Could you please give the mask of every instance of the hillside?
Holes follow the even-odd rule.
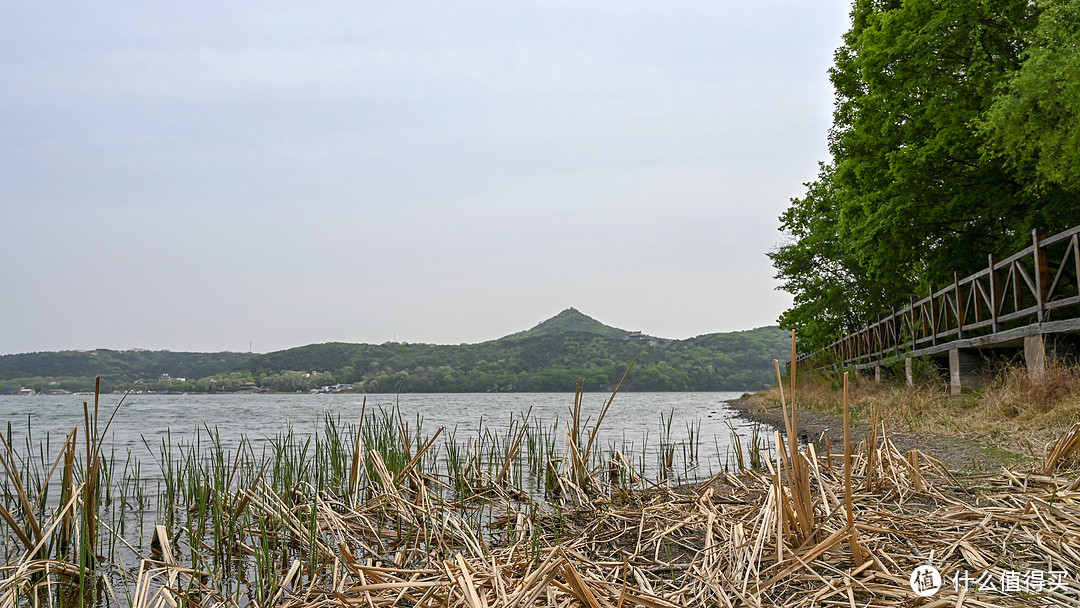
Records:
[[[250,353],[225,352],[205,353],[138,350],[119,351],[106,349],[88,351],[41,352],[0,356],[0,393],[16,391],[23,386],[47,389],[51,386],[74,390],[90,390],[95,377],[101,376],[104,390],[124,390],[138,379],[148,380],[159,379],[164,373],[173,378],[200,379],[234,370],[254,355]]]
[[[557,315],[538,324],[531,329],[506,336],[500,340],[528,338],[547,335],[571,333],[577,332],[597,335],[610,338],[621,339],[628,336],[631,332],[606,325],[590,317],[571,307],[561,312]]]
[[[685,340],[666,340],[608,326],[571,307],[527,330],[478,344],[446,345],[394,343],[360,344],[336,342],[310,345],[258,355],[239,353],[171,353],[167,351],[110,351],[42,353],[0,356],[0,392],[16,391],[23,386],[44,389],[87,390],[96,375],[102,375],[106,390],[124,389],[140,378],[147,390],[178,392],[251,390],[302,391],[340,383],[352,384],[362,392],[489,392],[572,391],[577,381],[585,378],[587,390],[609,390],[617,384],[632,361],[638,360],[623,390],[668,391],[751,390],[770,386],[773,381],[773,359],[783,359],[788,351],[788,334],[776,327],[704,335]],[[161,374],[170,374],[173,379],[160,379]]]
[[[587,389],[608,390],[614,387],[635,357],[638,361],[623,390],[690,391],[721,390],[749,390],[771,386],[774,376],[773,359],[783,359],[789,348],[788,334],[774,326],[745,331],[709,334],[686,340],[663,340],[607,326],[571,308],[531,329],[479,344],[445,345],[385,343],[380,345],[336,343],[317,344],[265,354],[249,360],[235,373],[218,381],[252,381],[263,387],[286,391],[336,382],[349,383],[366,392],[408,392],[571,391],[579,379],[585,379]]]

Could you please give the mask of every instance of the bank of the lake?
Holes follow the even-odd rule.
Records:
[[[870,433],[872,425],[883,423],[890,439],[902,453],[914,449],[937,458],[955,473],[994,473],[1004,466],[1036,466],[1044,457],[1048,446],[1061,437],[1080,416],[1080,367],[1052,364],[1043,379],[1031,380],[1020,367],[1004,367],[982,381],[981,385],[958,396],[951,395],[946,383],[925,382],[910,386],[894,382],[879,382],[849,374],[849,400],[853,436],[860,441]],[[833,446],[844,444],[842,376],[834,372],[820,373],[805,369],[796,388],[797,421],[800,435],[821,445],[828,439]],[[783,421],[780,390],[774,389],[745,394],[729,404],[744,417],[783,430]]]

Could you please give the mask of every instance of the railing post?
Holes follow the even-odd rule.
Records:
[[[965,300],[960,286],[961,274],[959,271],[954,271],[954,285],[956,305],[957,339],[962,339],[965,337],[964,332],[964,327],[966,320]]]
[[[863,331],[863,343],[864,351],[863,356],[869,360],[872,352],[872,342],[871,323],[867,319],[865,328]]]
[[[1078,291],[1080,291],[1080,234],[1074,234],[1072,237],[1073,256],[1075,265],[1075,272]]]
[[[1050,282],[1048,257],[1046,253],[1042,248],[1041,243],[1044,237],[1044,232],[1040,229],[1034,229],[1032,233],[1033,235],[1033,251],[1035,267],[1035,275],[1037,310],[1037,321],[1040,323],[1044,322],[1045,316],[1045,306]]]
[[[1009,273],[1012,278],[1012,283],[1011,287],[1013,294],[1013,313],[1022,310],[1022,291],[1024,288],[1024,281],[1019,270],[1015,267],[1020,264],[1020,260],[1015,260],[1010,263],[1010,269]]]
[[[874,349],[877,357],[883,356],[884,352],[884,341],[885,343],[884,331],[885,327],[883,322],[883,318],[881,314],[878,314],[876,323],[874,325],[876,329],[872,339],[875,343]]]
[[[899,353],[901,342],[901,324],[895,304],[892,308],[892,314],[890,317],[890,337],[894,353]]]
[[[937,323],[938,317],[933,285],[931,283],[930,288],[929,304],[931,337],[931,344],[935,346],[937,345]]]
[[[914,296],[910,296],[910,301],[911,319],[909,327],[911,334],[911,345],[913,351],[917,349],[918,332],[917,323],[921,320],[917,314],[916,305],[917,300]]]
[[[981,283],[975,278],[975,274],[970,275],[971,281],[969,286],[968,301],[972,304],[972,308],[969,313],[974,315],[974,322],[979,323],[986,319],[987,315],[983,313],[984,298],[980,296],[980,289]]]
[[[993,253],[988,255],[989,268],[990,294],[991,303],[990,301],[992,327],[992,333],[996,333],[1000,331],[1000,327],[998,319],[1001,304],[1000,303],[1001,297],[998,273],[996,268],[997,258]]]

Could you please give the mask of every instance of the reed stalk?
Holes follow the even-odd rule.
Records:
[[[844,488],[847,525],[850,532],[849,544],[853,558],[857,567],[861,567],[863,563],[863,554],[858,542],[858,531],[855,526],[851,478],[852,458],[853,448],[851,438],[851,426],[850,419],[848,372],[844,372],[843,381],[844,440]]]

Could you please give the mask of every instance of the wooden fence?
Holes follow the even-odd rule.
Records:
[[[841,365],[865,365],[903,354],[919,355],[921,351],[937,351],[936,346],[955,341],[984,336],[980,343],[993,344],[993,337],[1024,326],[1080,318],[1080,225],[1047,238],[1038,230],[1033,232],[1032,245],[1004,259],[991,255],[986,268],[964,278],[956,273],[953,284],[934,290],[923,299],[912,298],[909,306],[885,315],[809,356],[821,355]]]

